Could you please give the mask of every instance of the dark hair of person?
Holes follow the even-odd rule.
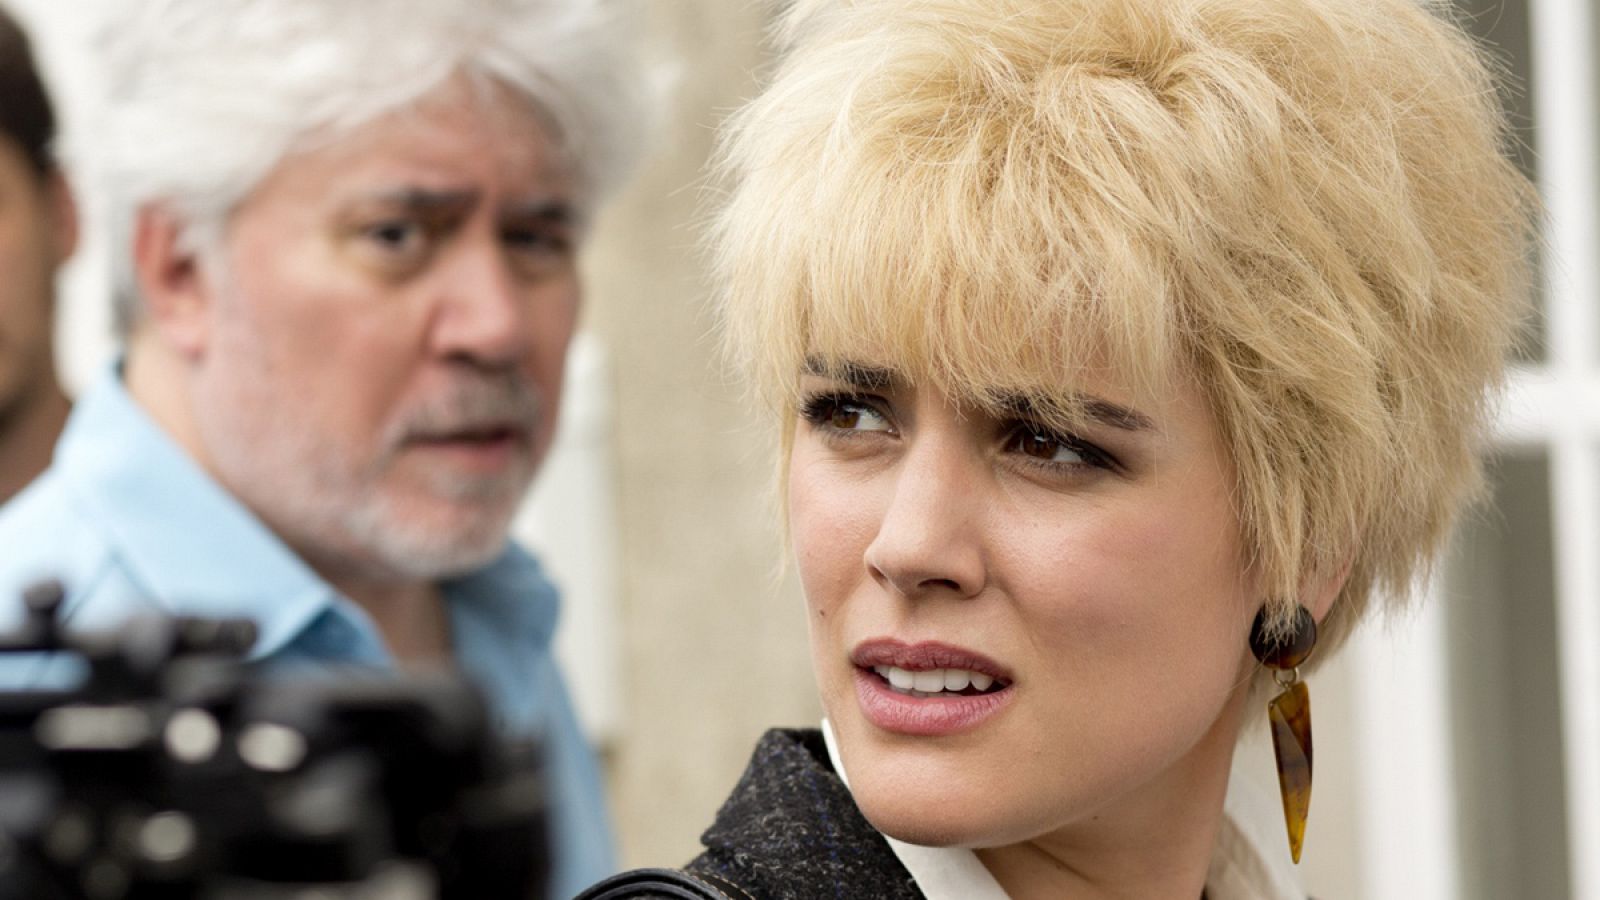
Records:
[[[41,175],[49,173],[55,165],[51,152],[51,144],[55,136],[56,124],[54,113],[36,66],[28,37],[11,15],[0,9],[0,133],[14,141]]]

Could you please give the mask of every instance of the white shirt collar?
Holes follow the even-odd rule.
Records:
[[[1273,809],[1263,803],[1277,798],[1263,793],[1241,764],[1242,753],[1235,753],[1223,818],[1206,883],[1207,900],[1301,900],[1305,897],[1278,833],[1279,844],[1272,844],[1262,822],[1278,822],[1271,815]],[[912,845],[884,834],[887,843],[928,900],[1008,900],[1008,896],[971,849]],[[832,766],[848,788],[848,780],[829,721],[823,719],[822,730]],[[1278,847],[1278,853],[1264,851],[1268,847]]]

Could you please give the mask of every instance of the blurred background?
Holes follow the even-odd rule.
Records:
[[[1499,415],[1490,467],[1495,503],[1469,520],[1437,578],[1423,588],[1434,600],[1409,619],[1373,623],[1338,660],[1309,679],[1316,708],[1316,787],[1302,870],[1311,893],[1324,898],[1600,898],[1600,300],[1600,142],[1594,125],[1600,116],[1600,14],[1592,0],[1455,0],[1457,11],[1506,67],[1508,104],[1522,139],[1517,159],[1538,182],[1547,204],[1546,240],[1537,268],[1539,312]],[[678,61],[655,142],[636,176],[605,211],[586,254],[588,299],[558,446],[516,528],[541,550],[567,597],[559,647],[586,727],[604,755],[625,864],[671,865],[686,862],[764,728],[817,722],[798,588],[785,570],[771,491],[774,470],[755,415],[717,365],[697,224],[715,193],[702,174],[718,121],[754,92],[769,61],[763,39],[778,0],[656,0],[638,6],[658,55]],[[97,4],[133,0],[4,0],[32,32],[72,140],[93,140],[96,87],[85,31]],[[111,353],[103,235],[93,228],[65,277],[59,351],[68,387],[80,387]],[[1276,790],[1263,726],[1243,751],[1258,756],[1262,784]]]

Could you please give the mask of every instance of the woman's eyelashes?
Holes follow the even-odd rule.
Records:
[[[1119,468],[1116,459],[1102,449],[1076,436],[1060,434],[1029,422],[1013,422],[1005,429],[1002,449],[1034,466],[1059,471],[1089,468],[1113,470]]]
[[[1056,474],[1072,474],[1094,469],[1118,470],[1118,461],[1110,453],[1088,441],[1072,435],[1058,433],[1035,423],[1021,420],[1001,421],[996,430],[998,448],[1001,454],[1033,469]],[[900,436],[889,402],[882,397],[840,392],[823,392],[811,396],[802,403],[799,415],[825,440],[843,441],[885,436]]]
[[[881,399],[841,393],[823,393],[808,397],[801,407],[801,417],[815,429],[825,435],[843,437],[864,433],[894,431],[886,410],[887,406]]]

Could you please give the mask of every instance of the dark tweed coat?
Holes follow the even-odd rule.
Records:
[[[831,767],[820,730],[769,730],[759,743],[745,773],[701,840],[706,850],[685,868],[736,898],[746,896],[754,900],[856,900],[923,900],[923,896],[880,833],[865,820],[843,782]]]
[[[580,896],[582,900],[725,897],[735,900],[927,900],[878,831],[865,820],[839,776],[833,771],[820,730],[774,730],[763,735],[743,776],[701,840],[706,850],[684,868],[702,884],[684,887],[680,873],[658,870],[638,870],[613,878]],[[1246,874],[1234,873],[1231,896],[1258,898],[1283,895],[1272,889],[1259,857],[1237,837],[1246,859],[1238,864]]]

